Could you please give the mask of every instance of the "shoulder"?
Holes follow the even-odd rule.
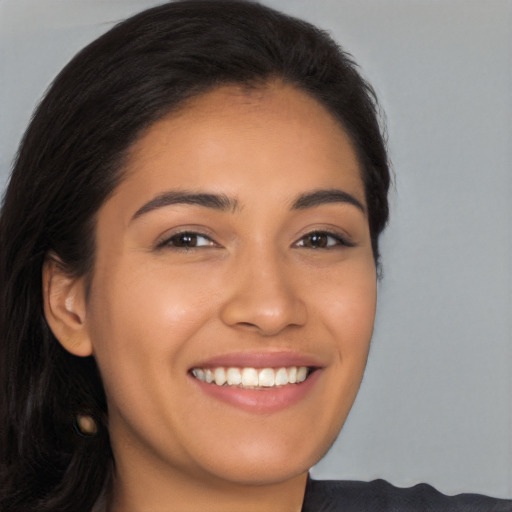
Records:
[[[322,481],[308,480],[302,512],[402,512],[512,512],[512,500],[497,499],[475,494],[462,494],[455,496],[446,496],[427,484],[420,484],[410,488],[398,488],[383,480],[377,480],[370,482],[346,481]]]

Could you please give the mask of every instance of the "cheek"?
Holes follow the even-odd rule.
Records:
[[[329,386],[323,396],[322,408],[332,431],[331,441],[333,441],[348,414],[359,388],[366,364],[375,318],[377,286],[373,260],[364,265],[354,265],[336,279],[331,275],[330,283],[320,288],[324,291],[311,298],[313,302],[319,305],[319,317],[328,331],[333,343],[333,364],[327,369]]]
[[[90,309],[93,316],[110,329],[131,339],[137,333],[148,340],[175,337],[176,330],[185,332],[189,329],[197,327],[203,317],[207,318],[211,307],[214,284],[211,279],[197,272],[175,271],[163,262],[152,266],[132,264],[118,269],[115,275],[106,276],[97,280],[101,283],[96,294],[93,287]]]
[[[171,272],[168,265],[154,265],[151,269],[143,265],[124,265],[118,264],[116,272],[98,273],[96,281],[100,285],[92,287],[88,312],[88,324],[96,358],[100,367],[106,388],[113,396],[117,396],[120,389],[124,396],[131,390],[140,395],[153,381],[146,376],[158,374],[164,378],[166,373],[172,372],[180,363],[183,354],[196,333],[202,330],[214,316],[215,282],[211,287],[208,280],[196,273]]]
[[[361,350],[367,352],[373,331],[375,317],[376,303],[376,280],[370,279],[359,280],[352,284],[346,284],[345,289],[340,292],[338,300],[333,300],[330,310],[332,328],[337,331],[335,336],[340,342],[340,350],[347,352],[352,351],[356,354]]]
[[[375,269],[373,259],[367,258],[360,260],[356,260],[338,273],[332,272],[310,289],[317,290],[315,296],[311,297],[311,304],[318,304],[318,313],[336,341],[342,355],[349,356],[352,351],[356,354],[367,349],[372,335],[375,316],[377,292],[377,285]]]

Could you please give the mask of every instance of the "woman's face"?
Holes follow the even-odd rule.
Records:
[[[344,423],[361,381],[372,334],[376,297],[376,277],[360,168],[348,137],[327,111],[308,95],[289,86],[275,84],[254,91],[226,86],[193,100],[184,109],[154,124],[133,147],[129,155],[126,177],[98,213],[95,268],[86,305],[85,325],[90,348],[98,362],[108,398],[110,432],[118,470],[165,471],[188,476],[244,483],[272,483],[304,473],[326,453]]]

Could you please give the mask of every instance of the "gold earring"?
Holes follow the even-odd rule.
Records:
[[[96,420],[92,416],[84,414],[78,414],[75,418],[74,425],[76,432],[80,435],[84,437],[93,437],[97,434],[98,430],[98,426]]]

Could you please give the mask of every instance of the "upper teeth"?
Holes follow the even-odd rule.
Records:
[[[191,373],[199,380],[221,386],[225,385],[229,386],[250,387],[248,388],[282,386],[288,384],[302,383],[307,377],[309,372],[308,367],[302,366],[301,367],[291,366],[292,367],[270,368],[262,368],[258,369],[250,367],[240,368],[236,367],[194,368]]]

